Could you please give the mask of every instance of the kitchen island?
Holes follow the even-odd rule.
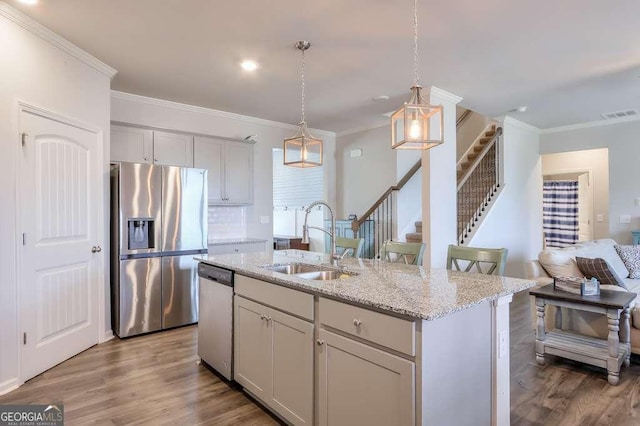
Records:
[[[200,261],[235,271],[234,320],[234,380],[279,416],[293,424],[366,424],[509,425],[509,306],[512,294],[533,287],[533,281],[358,259],[342,259],[337,279],[319,280],[304,278],[305,274],[285,274],[279,265],[325,265],[322,269],[331,270],[326,255],[294,250],[201,257]]]

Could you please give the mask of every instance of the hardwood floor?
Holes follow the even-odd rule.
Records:
[[[15,391],[0,397],[0,404],[23,403],[64,403],[67,425],[107,424],[112,425],[147,424],[198,425],[274,425],[279,423],[237,388],[230,386],[204,367],[196,364],[197,329],[193,326],[124,340],[116,339],[88,350],[31,380]],[[522,425],[640,425],[640,359],[633,357],[631,367],[622,369],[619,386],[609,386],[605,370],[549,356],[547,366],[537,366],[534,354],[534,335],[531,325],[529,297],[525,292],[515,296],[511,308],[511,425]]]
[[[196,364],[197,330],[196,325],[124,340],[116,339],[94,347],[53,368],[29,381],[15,391],[0,397],[0,404],[22,403],[64,403],[66,425],[84,425],[95,424],[104,425],[161,424],[182,425],[278,425],[277,421],[236,388],[232,388],[203,366]]]
[[[511,308],[511,425],[542,425],[546,426],[595,425],[640,425],[640,358],[633,356],[630,368],[622,367],[619,386],[608,385],[606,370],[548,355],[546,366],[540,366],[536,363],[534,346],[535,336],[531,323],[530,296],[524,292],[515,296]]]

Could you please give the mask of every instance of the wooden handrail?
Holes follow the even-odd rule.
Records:
[[[469,177],[476,167],[484,157],[489,150],[496,142],[499,136],[502,135],[503,131],[501,127],[498,127],[495,133],[492,137],[490,141],[486,144],[480,154],[467,169],[466,171],[458,181],[457,190],[459,190]]]
[[[457,117],[456,123],[456,127],[460,126],[468,117],[471,113],[472,111],[467,109],[463,114],[462,113],[458,119]]]

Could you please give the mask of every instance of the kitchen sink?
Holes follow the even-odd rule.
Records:
[[[358,275],[357,273],[342,271],[325,266],[314,265],[299,263],[291,263],[287,264],[263,265],[261,268],[288,275],[294,275],[300,278],[311,280],[333,280],[341,278],[346,278],[351,276]]]
[[[344,277],[348,277],[353,274],[346,274],[342,272],[334,270],[326,270],[324,271],[308,272],[304,273],[296,274],[298,277],[311,280],[333,280]]]
[[[266,265],[261,268],[266,269],[273,271],[285,274],[296,274],[314,272],[320,271],[324,269],[323,267],[314,265],[298,263],[292,263],[288,264]]]

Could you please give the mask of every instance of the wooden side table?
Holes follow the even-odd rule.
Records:
[[[545,365],[545,355],[550,354],[590,364],[599,367],[607,369],[609,384],[614,385],[619,384],[619,374],[622,363],[629,367],[631,350],[630,341],[630,315],[629,306],[631,301],[635,299],[637,293],[601,290],[601,294],[597,296],[582,296],[554,289],[552,283],[543,287],[529,291],[535,298],[537,313],[536,346],[536,361],[541,365]],[[545,328],[545,308],[546,304],[567,308],[604,314],[608,320],[608,339],[600,339],[560,329],[562,322],[562,314],[560,309],[556,309],[555,330],[547,332]]]

